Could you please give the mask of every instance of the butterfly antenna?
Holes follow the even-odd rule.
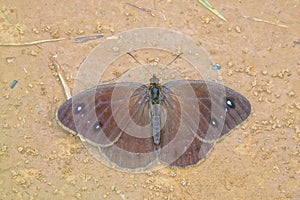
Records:
[[[166,67],[170,65],[178,59],[183,53],[184,52],[182,52],[178,54],[171,62],[166,65]]]
[[[126,53],[135,60],[138,64],[143,65],[142,63],[137,60],[135,56],[134,56],[129,52]]]
[[[152,76],[154,75],[149,71],[150,70],[146,68],[145,65],[138,61],[134,55],[133,55],[129,52],[126,53],[131,57],[139,64]],[[177,60],[183,53],[182,52],[178,54],[177,55],[170,63],[169,63],[164,67],[167,67]]]
[[[145,67],[145,64],[143,64],[136,59],[136,57],[129,52],[126,53],[131,57],[139,64],[152,76],[152,73],[149,71],[150,70]]]

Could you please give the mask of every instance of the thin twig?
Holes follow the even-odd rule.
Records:
[[[61,66],[55,58],[55,56],[52,56],[51,60],[54,68],[55,68],[56,71],[60,81],[62,84],[67,100],[71,98],[72,97],[71,94],[70,89],[67,84],[60,71],[61,71]]]
[[[151,9],[149,9],[137,6],[133,4],[129,3],[125,3],[126,5],[136,8],[145,12],[151,13],[152,12]]]
[[[29,42],[21,43],[14,43],[0,44],[0,46],[27,46],[34,45],[38,44],[51,42],[55,42],[67,39],[65,38],[60,38],[56,39],[51,39],[41,40]]]
[[[263,22],[269,24],[278,26],[286,28],[289,26],[281,24],[280,24],[270,21],[257,18],[248,16],[243,16],[244,18],[258,22]]]

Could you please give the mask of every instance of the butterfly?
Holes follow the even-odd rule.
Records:
[[[199,80],[177,80],[162,84],[154,74],[147,84],[132,82],[122,82],[99,85],[93,88],[84,91],[76,95],[62,104],[57,111],[57,117],[60,125],[77,135],[91,149],[93,155],[114,167],[122,170],[139,171],[150,169],[156,165],[166,165],[172,167],[185,167],[197,164],[206,158],[208,154],[219,140],[247,118],[251,112],[251,106],[249,102],[244,96],[229,88],[220,84]]]

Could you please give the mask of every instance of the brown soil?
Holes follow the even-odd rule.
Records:
[[[225,16],[228,22],[223,21],[212,14],[196,1],[160,0],[147,1],[143,0],[131,1],[59,1],[55,0],[39,1],[3,0],[0,9],[0,44],[32,42],[39,40],[59,38],[68,38],[67,40],[24,46],[0,46],[0,86],[1,90],[0,103],[0,199],[300,199],[299,143],[300,139],[300,5],[299,0],[279,1],[230,1],[210,0],[211,4]],[[248,120],[215,146],[214,150],[205,161],[196,166],[183,169],[175,169],[165,168],[158,171],[139,174],[119,171],[110,168],[93,158],[82,144],[79,138],[71,135],[58,126],[55,117],[56,110],[65,100],[63,89],[49,67],[51,55],[57,54],[57,59],[63,67],[70,87],[81,63],[96,45],[112,35],[135,28],[150,27],[168,28],[182,32],[190,36],[208,51],[214,61],[222,66],[220,71],[225,84],[247,97],[251,103],[253,111]],[[73,38],[95,34],[104,33],[104,38],[83,43],[75,43]],[[14,80],[18,81],[14,88],[10,87]],[[110,77],[117,75],[112,70]],[[125,3],[133,4],[139,7],[131,6]]]

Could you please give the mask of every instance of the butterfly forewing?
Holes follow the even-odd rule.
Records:
[[[178,81],[170,82],[164,85],[163,94],[164,102],[163,106],[168,110],[173,109],[173,112],[169,111],[172,115],[172,119],[180,120],[181,124],[177,133],[168,130],[164,130],[165,134],[163,137],[173,138],[172,145],[162,149],[161,152],[160,159],[172,166],[186,166],[196,164],[201,160],[204,159],[213,147],[215,142],[219,140],[224,135],[247,118],[251,110],[249,102],[241,95],[222,85],[201,81],[183,81]],[[174,98],[174,95],[180,104],[180,106],[175,106],[168,100]],[[226,103],[235,105],[230,108]],[[226,101],[230,100],[232,104]]]
[[[87,142],[92,145],[97,146],[99,151],[112,162],[122,168],[136,168],[145,166],[149,163],[154,160],[153,144],[151,134],[151,126],[149,116],[149,105],[147,101],[148,91],[145,85],[130,83],[118,83],[114,84],[103,85],[83,92],[75,96],[71,99],[65,102],[58,110],[58,118],[61,124],[79,135],[82,140]],[[134,156],[136,159],[129,159]]]

